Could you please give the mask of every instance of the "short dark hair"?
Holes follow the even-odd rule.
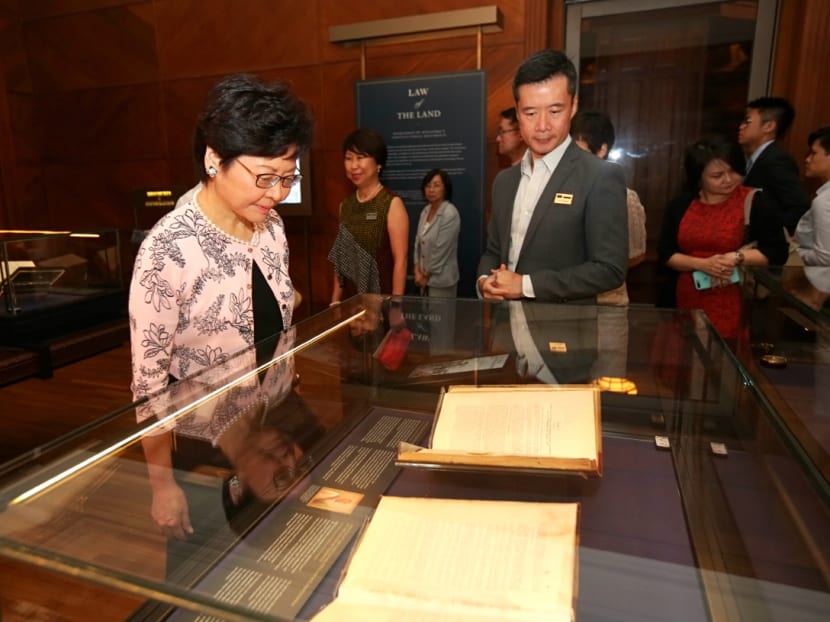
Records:
[[[615,131],[609,116],[604,112],[593,110],[579,110],[571,121],[571,134],[574,139],[585,141],[593,154],[597,155],[604,143],[609,153],[615,141]]]
[[[791,126],[795,118],[795,110],[788,100],[780,97],[761,97],[751,101],[747,104],[747,108],[758,110],[763,121],[776,121],[776,138],[781,138]]]
[[[576,95],[577,87],[577,72],[573,63],[564,52],[550,49],[546,49],[537,52],[523,61],[519,67],[515,76],[512,87],[514,99],[518,102],[519,96],[519,87],[528,84],[537,84],[561,75],[567,77],[567,91],[572,97]]]
[[[686,190],[695,193],[699,190],[703,172],[707,165],[714,160],[721,160],[730,165],[733,170],[742,175],[744,174],[745,160],[743,153],[736,143],[720,135],[712,135],[703,137],[687,147],[684,160]]]
[[[242,154],[270,158],[286,155],[293,149],[298,156],[309,150],[312,139],[313,119],[308,105],[292,93],[287,83],[281,81],[265,82],[255,76],[247,74],[234,74],[219,80],[210,90],[194,131],[193,152],[197,174],[203,182],[207,179],[204,162],[204,158],[207,147],[212,148],[220,158],[222,167],[227,167]]]
[[[350,133],[343,141],[343,154],[347,151],[352,151],[359,154],[372,157],[381,167],[385,166],[387,159],[387,147],[381,134],[377,131],[371,128],[359,128]]]
[[[814,142],[819,141],[826,154],[830,154],[830,126],[825,126],[812,131],[808,137],[807,144],[811,148]]]
[[[425,195],[425,188],[436,175],[440,177],[445,188],[445,200],[450,201],[452,197],[452,184],[451,179],[448,173],[441,169],[432,169],[426,173],[422,181],[421,186],[422,193]]]
[[[503,118],[509,121],[514,125],[518,124],[518,120],[515,106],[503,110],[499,113],[501,118]]]

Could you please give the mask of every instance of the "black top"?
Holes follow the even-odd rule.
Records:
[[[788,231],[793,234],[799,220],[810,206],[810,199],[801,180],[797,163],[794,158],[775,142],[763,150],[742,183],[746,186],[762,188],[768,201],[775,209]]]
[[[257,367],[273,357],[275,343],[271,340],[264,344],[264,340],[283,331],[284,327],[282,316],[279,305],[274,295],[258,265],[254,261],[253,268],[252,289],[254,324],[254,338],[256,345],[256,351]]]

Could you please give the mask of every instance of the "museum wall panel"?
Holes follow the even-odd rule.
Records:
[[[34,4],[5,0],[20,36],[18,44],[4,52],[4,77],[10,112],[5,123],[14,138],[13,155],[4,167],[14,179],[7,193],[15,205],[2,211],[2,226],[33,227],[117,226],[128,235],[134,224],[130,193],[139,188],[157,186],[189,187],[194,181],[190,144],[193,122],[206,92],[220,75],[246,70],[266,77],[288,79],[313,108],[318,127],[312,157],[313,217],[309,223],[311,259],[305,258],[304,222],[289,218],[288,226],[292,249],[292,275],[302,289],[308,265],[314,275],[312,299],[322,305],[330,294],[330,271],[325,257],[335,234],[339,201],[351,189],[343,174],[340,148],[343,137],[354,127],[354,82],[361,77],[361,48],[331,45],[328,40],[330,25],[481,6],[476,0],[426,0],[402,7],[398,2],[378,1],[349,6],[333,0],[306,2],[301,11],[266,0],[138,1],[53,0]],[[476,68],[476,36],[466,36],[367,48],[366,77],[379,77]],[[513,70],[525,53],[525,1],[513,0],[497,3],[504,16],[504,32],[483,36],[482,63],[490,74],[494,98],[492,125],[498,110],[511,104],[508,84]],[[491,175],[499,168],[497,158],[489,157]],[[495,136],[491,134],[489,150],[495,155]]]
[[[830,112],[826,104],[830,99],[830,76],[828,72],[826,59],[830,57],[830,3],[822,0],[786,0],[781,7],[775,60],[773,64],[772,93],[790,98],[796,108],[797,114],[785,143],[795,156],[803,171],[803,161],[807,152],[806,137],[817,127],[830,125]],[[808,188],[814,192],[820,184],[815,180],[807,180]]]

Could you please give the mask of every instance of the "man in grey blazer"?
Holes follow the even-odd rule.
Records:
[[[569,137],[571,119],[577,111],[576,68],[562,51],[544,50],[526,59],[519,68],[513,82],[520,131],[528,149],[520,164],[500,172],[493,183],[492,208],[485,251],[478,266],[478,291],[484,299],[533,299],[541,301],[595,303],[596,294],[621,286],[627,271],[628,241],[626,191],[623,172],[619,166],[599,159],[579,148]]]

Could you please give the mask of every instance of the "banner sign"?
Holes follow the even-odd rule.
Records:
[[[356,85],[357,126],[373,128],[381,133],[388,147],[388,159],[382,175],[383,183],[404,200],[410,220],[409,271],[411,275],[412,252],[419,215],[426,203],[421,190],[421,182],[428,171],[435,168],[443,169],[450,175],[453,188],[452,201],[460,213],[459,261],[460,275],[458,297],[475,297],[476,267],[483,250],[485,221],[486,83],[484,71],[461,72],[358,81]]]

